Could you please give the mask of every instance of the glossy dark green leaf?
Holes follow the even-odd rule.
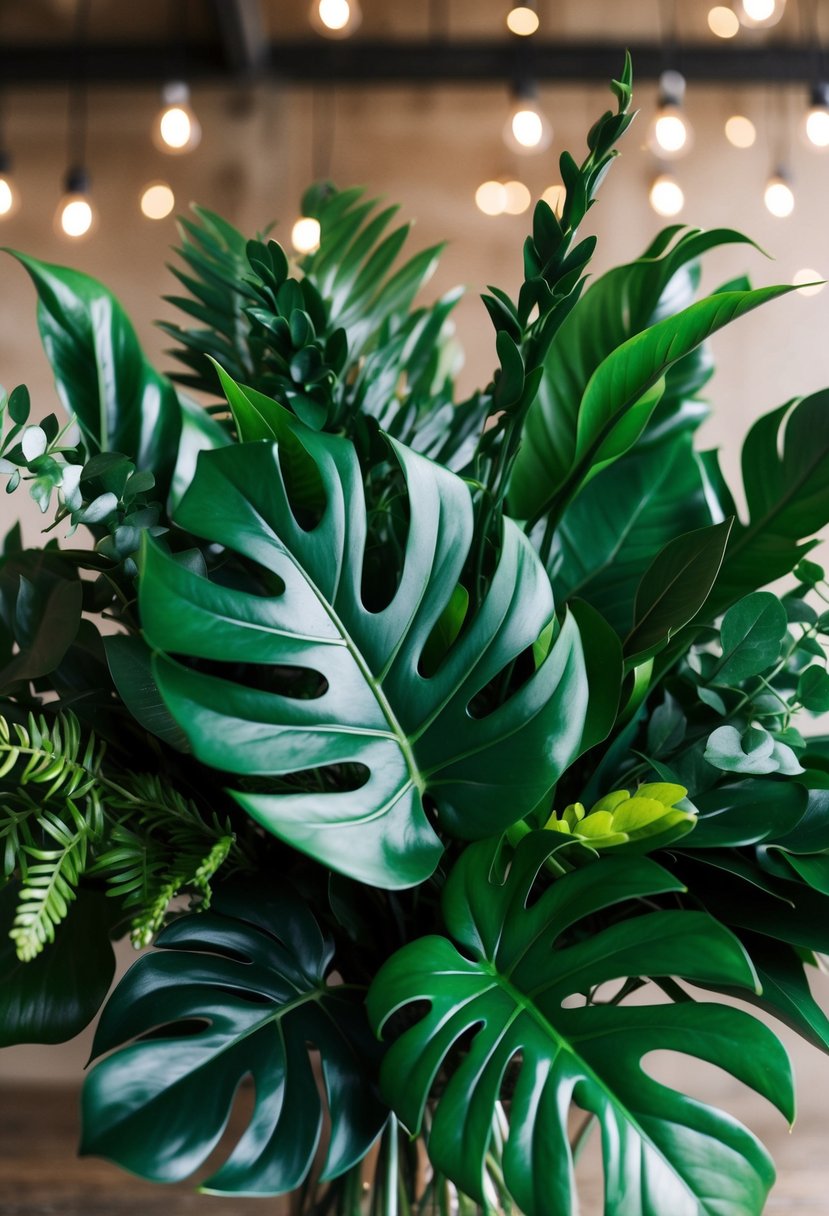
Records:
[[[610,734],[617,716],[624,672],[621,642],[615,632],[596,609],[586,602],[578,599],[572,602],[571,609],[579,628],[584,652],[588,689],[587,712],[579,752],[583,753],[604,740]]]
[[[675,537],[660,551],[643,574],[636,593],[632,628],[625,641],[625,653],[629,660],[641,660],[652,655],[679,629],[695,616],[704,603],[714,583],[722,561],[731,526],[730,520]]]
[[[803,820],[807,810],[808,792],[799,783],[749,779],[732,785],[724,785],[693,798],[699,817],[692,837],[682,846],[687,850],[746,846],[787,835]]]
[[[424,647],[460,579],[472,535],[472,500],[465,482],[396,443],[391,450],[406,479],[411,520],[396,593],[382,611],[368,611],[361,597],[363,544],[367,525],[362,475],[353,447],[343,438],[320,434],[292,422],[296,437],[319,470],[327,500],[320,522],[308,532],[296,522],[277,447],[253,443],[202,455],[195,481],[176,514],[181,527],[243,556],[271,575],[268,594],[235,591],[183,569],[155,545],[148,545],[140,587],[141,618],[149,644],[160,653],[153,669],[162,696],[202,763],[242,776],[281,778],[328,765],[360,765],[363,778],[347,789],[271,785],[273,792],[233,791],[238,802],[270,831],[335,869],[375,885],[401,888],[430,876],[443,850],[424,810],[423,796],[433,799],[442,828],[466,838],[502,830],[534,808],[578,750],[588,698],[577,624],[567,617],[545,662],[516,692],[481,718],[468,710],[473,698],[533,644],[554,613],[550,584],[528,541],[513,523],[505,522],[500,558],[488,593],[432,677],[419,670]],[[277,676],[286,665],[316,671],[326,680],[323,693],[304,700],[285,694]],[[209,672],[190,667],[187,659],[212,659]],[[252,682],[239,664],[258,666]]]
[[[38,321],[44,347],[56,379],[59,394],[67,411],[75,416],[92,450],[124,452],[140,469],[152,470],[163,494],[172,480],[181,429],[180,409],[173,386],[149,365],[138,343],[135,332],[119,303],[106,288],[85,274],[14,253],[33,280],[38,293]]]
[[[434,1100],[428,1145],[433,1165],[476,1201],[484,1202],[484,1168],[495,1108],[506,1075],[510,1075],[509,1128],[503,1155],[503,1178],[518,1208],[530,1216],[577,1211],[567,1117],[571,1103],[598,1116],[602,1130],[606,1215],[684,1213],[711,1216],[760,1216],[774,1175],[770,1160],[755,1138],[732,1119],[652,1080],[641,1066],[642,1057],[657,1048],[685,1052],[726,1069],[793,1116],[789,1065],[779,1041],[762,1024],[732,1008],[700,1003],[624,1006],[575,1004],[573,998],[599,984],[633,975],[683,976],[695,982],[756,988],[756,975],[736,937],[701,913],[658,910],[606,925],[583,937],[566,936],[582,917],[629,899],[678,889],[664,871],[646,858],[606,859],[565,875],[529,904],[530,891],[554,845],[535,832],[521,842],[504,879],[498,874],[497,841],[468,847],[444,890],[444,916],[451,938],[431,936],[407,944],[384,965],[368,993],[369,1016],[380,1032],[394,1013],[405,1013],[407,1026],[389,1046],[380,1074],[383,1094],[412,1133],[420,1129],[427,1098]]]
[[[82,1153],[106,1157],[155,1182],[184,1179],[202,1165],[222,1135],[239,1086],[250,1075],[255,1089],[254,1110],[231,1155],[202,1186],[207,1192],[270,1196],[298,1188],[313,1166],[322,1131],[323,1107],[308,1048],[319,1051],[332,1131],[321,1179],[335,1178],[364,1156],[388,1117],[375,1089],[376,1049],[371,1041],[360,992],[329,981],[333,949],[300,899],[271,890],[250,888],[237,894],[219,893],[211,911],[178,919],[157,938],[157,950],[139,960],[118,987],[105,1008],[95,1039],[92,1056],[113,1052],[93,1069],[84,1087]]]
[[[777,661],[787,625],[786,611],[778,597],[769,592],[760,591],[751,594],[739,601],[726,612],[721,625],[722,656],[715,668],[710,681],[725,684],[736,683],[765,671]]]
[[[129,712],[145,729],[179,751],[189,751],[186,734],[171,715],[162,698],[152,672],[152,653],[142,638],[131,635],[108,635],[104,640],[107,663],[118,694]]]
[[[741,938],[753,962],[762,986],[762,993],[739,994],[744,998],[765,1010],[793,1029],[810,1043],[824,1051],[829,1052],[829,1020],[811,993],[803,961],[793,947],[745,932]]]
[[[704,614],[708,620],[750,591],[788,573],[811,547],[810,540],[829,520],[829,389],[768,413],[753,426],[742,449],[742,472],[749,514],[746,522],[736,521],[717,582]]]
[[[31,962],[21,963],[9,934],[14,918],[19,890],[17,882],[0,889],[0,1047],[29,1043],[55,1044],[71,1039],[91,1021],[105,998],[114,974],[115,960],[108,933],[111,917],[106,898],[100,893],[81,890],[66,919],[56,930],[54,942]]]
[[[82,590],[80,581],[57,580],[42,591],[21,575],[17,598],[18,650],[0,671],[0,689],[7,689],[20,682],[33,680],[52,672],[60,663],[76,636],[81,622]]]
[[[829,675],[824,666],[811,665],[800,674],[797,685],[797,698],[805,708],[816,713],[820,713],[829,710]]]
[[[658,551],[677,535],[709,524],[710,516],[704,497],[702,478],[689,435],[636,450],[597,476],[576,498],[565,513],[558,530],[549,568],[558,601],[574,596],[585,599],[601,612],[622,637],[631,629],[635,590],[645,570]],[[583,543],[589,534],[590,544]]]

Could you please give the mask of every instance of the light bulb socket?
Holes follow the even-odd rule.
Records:
[[[9,152],[3,149],[0,149],[0,175],[5,175],[11,172],[13,165],[13,159]]]
[[[183,81],[176,80],[167,82],[162,89],[162,100],[165,106],[186,106],[190,100],[190,87]]]
[[[823,81],[814,83],[810,91],[810,107],[815,108],[829,108],[829,82]]]
[[[539,96],[539,90],[537,81],[531,77],[524,76],[514,79],[512,86],[512,97],[514,101],[528,101],[537,103]]]
[[[687,84],[685,77],[679,72],[672,68],[661,73],[659,81],[658,103],[660,107],[669,106],[682,107],[684,100]]]
[[[72,166],[67,172],[64,185],[65,193],[72,195],[76,194],[85,195],[89,193],[91,186],[91,179],[88,170],[82,166]]]

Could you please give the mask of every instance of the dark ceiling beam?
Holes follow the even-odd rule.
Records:
[[[257,76],[264,68],[268,60],[269,50],[260,0],[211,0],[214,17],[224,49],[229,70],[238,77],[249,78]]]
[[[625,47],[616,43],[533,40],[531,47],[508,40],[374,41],[362,39],[339,43],[312,38],[270,43],[266,76],[287,83],[366,85],[379,84],[424,85],[437,83],[464,84],[507,81],[529,70],[541,81],[567,83],[608,80],[621,70]],[[91,84],[153,84],[185,74],[189,81],[226,81],[238,72],[221,44],[189,42],[184,52],[166,44],[105,44],[92,42],[83,55],[85,75]],[[814,69],[814,48],[805,42],[758,46],[721,46],[691,44],[681,47],[679,65],[689,81],[714,84],[810,83]],[[63,85],[77,78],[78,58],[71,49],[59,44],[16,46],[5,43],[0,49],[0,79],[6,85]],[[631,45],[636,81],[655,80],[666,65],[661,46],[650,42]],[[218,5],[236,6],[228,0],[218,0]]]

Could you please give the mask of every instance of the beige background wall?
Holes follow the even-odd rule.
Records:
[[[90,161],[101,222],[93,238],[74,245],[53,235],[52,219],[64,166],[65,97],[61,90],[12,96],[9,121],[25,206],[0,232],[1,241],[45,259],[73,264],[105,280],[124,302],[148,351],[164,367],[164,339],[151,322],[171,312],[158,298],[175,287],[165,265],[176,232],[172,220],[151,224],[137,210],[138,191],[149,179],[169,177],[181,206],[196,198],[250,232],[276,219],[278,235],[288,232],[310,172],[310,93],[269,87],[243,95],[202,88],[193,97],[205,131],[201,148],[190,159],[166,160],[149,145],[148,129],[158,102],[153,91],[99,91],[92,98]],[[487,382],[493,361],[491,332],[476,294],[489,281],[514,290],[519,280],[521,243],[530,217],[488,219],[476,210],[472,196],[480,179],[517,171],[537,194],[557,178],[555,157],[564,146],[580,151],[587,126],[605,105],[607,93],[599,88],[545,88],[542,98],[556,129],[555,148],[539,160],[511,161],[499,138],[507,107],[503,89],[477,88],[342,90],[335,99],[336,127],[330,175],[340,184],[361,183],[402,205],[402,215],[416,218],[414,246],[445,238],[450,242],[432,290],[464,282],[471,289],[458,314],[459,335],[467,351],[464,388]],[[756,149],[738,153],[727,144],[721,126],[736,103],[759,122],[799,111],[800,92],[778,94],[771,106],[760,90],[745,90],[738,99],[719,89],[691,88],[688,106],[697,133],[693,153],[676,168],[687,193],[683,220],[705,227],[732,225],[744,229],[777,258],[773,263],[747,248],[714,256],[706,273],[709,286],[747,269],[758,284],[789,280],[804,265],[829,274],[829,230],[825,219],[829,160],[792,146],[798,206],[791,220],[772,220],[762,205],[762,191],[774,149],[762,134]],[[720,366],[710,392],[720,411],[704,432],[709,443],[723,445],[730,468],[750,420],[787,398],[829,384],[828,291],[814,298],[791,297],[741,321],[714,343]],[[624,156],[606,183],[588,226],[600,235],[597,270],[637,256],[660,226],[645,197],[653,165],[642,149],[647,112],[626,139]],[[0,381],[8,388],[24,380],[32,389],[36,412],[52,410],[55,396],[36,334],[33,291],[20,267],[5,259],[0,262]],[[86,1049],[78,1044],[66,1048],[0,1053],[0,1079],[77,1077]],[[827,1088],[829,1065],[816,1053],[797,1049],[812,1119]],[[0,498],[0,534],[27,505],[21,494]],[[643,85],[637,99],[646,112],[652,108],[654,88]],[[31,510],[26,512],[27,535],[34,542],[39,523]]]

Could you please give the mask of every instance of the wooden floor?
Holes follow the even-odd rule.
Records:
[[[223,1199],[195,1193],[191,1184],[152,1186],[103,1161],[75,1157],[78,1127],[77,1094],[73,1089],[5,1086],[0,1091],[0,1216],[163,1216],[243,1216],[255,1212],[260,1216],[285,1216],[288,1207],[284,1200]],[[766,1209],[768,1216],[799,1216],[805,1214],[829,1216],[829,1155],[826,1120],[817,1120],[812,1112],[791,1137],[781,1121],[770,1118],[758,1128],[778,1161],[779,1181]],[[583,1216],[602,1216],[598,1162],[591,1148],[581,1192]],[[750,1118],[751,1110],[734,1110],[741,1118]]]

